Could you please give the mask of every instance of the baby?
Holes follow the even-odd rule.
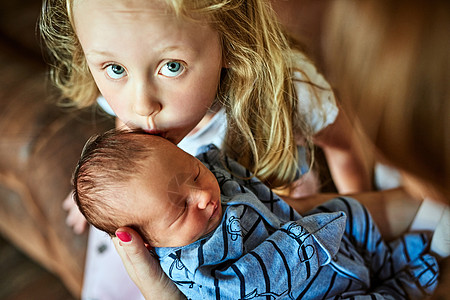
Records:
[[[367,210],[354,199],[341,197],[331,200],[302,217],[243,167],[225,156],[214,146],[208,146],[195,158],[163,138],[138,131],[129,132],[114,130],[88,140],[74,174],[74,191],[76,201],[89,223],[113,236],[118,227],[129,226],[138,231],[148,245],[154,248],[164,271],[186,296],[193,299],[257,299],[261,298],[294,299],[332,298],[336,296],[377,299],[421,299],[432,293],[437,283],[438,269],[436,260],[425,252],[429,245],[428,237],[423,234],[409,234],[387,245],[383,240]]]

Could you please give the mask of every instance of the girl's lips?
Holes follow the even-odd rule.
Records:
[[[146,133],[154,135],[160,136],[164,138],[165,138],[165,132],[159,130],[155,130],[154,129],[150,130],[144,130]]]
[[[156,135],[166,139],[167,140],[171,142],[176,145],[177,145],[178,142],[172,137],[168,136],[168,132],[167,131],[153,130],[146,130],[144,129],[145,132],[149,134]]]

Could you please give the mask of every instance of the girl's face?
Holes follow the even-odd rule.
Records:
[[[89,68],[100,91],[121,121],[131,128],[141,128],[149,132],[158,134],[177,144],[202,120],[215,99],[223,64],[221,44],[218,33],[209,26],[198,22],[181,20],[166,12],[160,1],[140,0],[125,1],[115,0],[77,0],[73,6],[73,16],[76,32],[83,49]]]

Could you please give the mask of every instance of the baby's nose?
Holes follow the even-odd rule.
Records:
[[[209,190],[197,190],[196,195],[196,204],[198,208],[202,210],[206,209],[211,202],[211,192],[210,194]]]

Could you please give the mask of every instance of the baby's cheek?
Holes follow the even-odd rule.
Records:
[[[203,216],[199,215],[198,215],[196,216],[195,217],[195,224],[192,226],[190,231],[187,235],[191,241],[193,241],[197,240],[203,236],[205,233],[206,235],[207,225],[207,221],[205,221]]]

